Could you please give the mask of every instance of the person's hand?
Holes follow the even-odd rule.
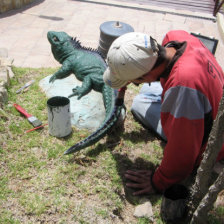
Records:
[[[126,179],[130,180],[133,182],[128,182],[127,181],[126,186],[131,188],[135,188],[140,189],[132,194],[134,195],[149,194],[151,194],[156,193],[152,186],[151,181],[151,179],[152,171],[148,170],[141,170],[137,171],[127,170],[125,174]],[[136,183],[133,183],[134,182]]]

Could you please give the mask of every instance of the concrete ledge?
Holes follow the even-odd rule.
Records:
[[[220,13],[218,13],[217,16],[217,21],[218,27],[220,34],[221,37],[224,44],[224,15]]]

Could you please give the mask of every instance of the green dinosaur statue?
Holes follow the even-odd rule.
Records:
[[[78,99],[89,93],[92,89],[102,93],[103,97],[104,106],[106,111],[106,115],[104,121],[98,129],[88,137],[69,148],[64,154],[68,154],[76,152],[82,149],[94,144],[106,135],[111,128],[115,125],[119,118],[121,113],[122,108],[124,108],[123,101],[116,99],[117,92],[103,82],[103,74],[107,66],[106,62],[98,51],[90,48],[83,47],[79,41],[71,37],[64,32],[49,31],[47,34],[48,39],[51,45],[51,49],[55,59],[59,62],[62,66],[58,71],[53,74],[49,81],[49,82],[53,82],[57,79],[62,79],[70,75],[70,74],[74,74],[78,80],[82,81],[82,86],[77,86],[73,89],[73,93],[67,97],[78,96]]]

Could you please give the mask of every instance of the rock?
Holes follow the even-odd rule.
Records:
[[[6,87],[6,82],[2,80],[0,80],[0,87]]]
[[[8,66],[6,67],[12,66],[13,60],[14,59],[6,58],[0,58],[0,65],[3,66]]]
[[[71,123],[78,128],[83,129],[87,129],[92,132],[96,130],[100,125],[103,121],[105,117],[105,110],[103,101],[102,94],[98,92],[92,91],[78,100],[76,96],[70,98],[69,97],[70,101]],[[77,80],[73,74],[68,77],[63,79],[56,80],[53,84],[48,82],[51,76],[46,77],[39,82],[39,85],[49,98],[56,96],[61,96],[68,97],[68,95],[72,94],[72,89],[77,86],[81,86],[83,83]]]
[[[8,94],[6,89],[4,87],[0,86],[0,104],[3,103],[7,102],[8,98]]]
[[[14,76],[14,74],[11,68],[12,67],[7,67],[9,76],[9,77],[11,80]]]
[[[142,203],[135,207],[134,216],[139,218],[143,217],[147,218],[151,221],[153,222],[153,215],[152,206],[151,202],[147,199],[144,199]]]
[[[4,48],[0,48],[0,106],[4,103],[6,103],[8,99],[8,95],[6,87],[8,87],[10,84],[10,79],[14,77],[14,73],[12,72],[11,68],[13,61],[12,59],[8,58],[8,50]]]
[[[0,48],[0,65],[1,67],[5,67],[12,66],[13,62],[13,59],[12,59],[8,57],[8,53],[7,49],[3,48]]]
[[[4,86],[9,86],[10,82],[9,71],[8,73],[7,67],[0,67],[0,81],[3,81],[4,82]]]

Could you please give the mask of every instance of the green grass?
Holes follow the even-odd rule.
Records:
[[[2,223],[7,224],[18,224],[22,223],[18,220],[14,218],[12,213],[5,209],[1,211],[0,222],[0,223],[4,224]]]
[[[38,194],[40,193],[24,193],[20,196],[19,201],[20,205],[24,208],[26,213],[33,215],[35,215],[39,216],[45,212],[46,212],[47,208],[47,206],[50,206],[51,204],[51,202],[43,195]]]
[[[11,81],[11,85],[8,89],[9,97],[8,103],[4,107],[4,112],[0,112],[0,197],[0,223],[8,224],[29,223],[50,223],[52,219],[57,223],[132,223],[145,224],[150,222],[145,218],[137,218],[133,216],[135,206],[138,202],[136,198],[132,201],[128,200],[124,185],[124,172],[128,169],[149,168],[159,164],[163,154],[163,148],[157,138],[143,128],[139,123],[135,122],[129,110],[125,123],[125,132],[115,131],[98,143],[73,155],[63,156],[64,151],[77,142],[89,135],[88,131],[73,128],[72,137],[59,139],[49,135],[47,126],[39,130],[26,133],[24,132],[32,128],[28,121],[13,107],[13,103],[18,103],[43,122],[47,124],[47,97],[40,89],[38,84],[41,79],[55,72],[57,68],[42,69],[20,68],[13,67],[15,76]],[[151,196],[153,207],[155,223],[162,224],[160,213],[161,196]],[[28,91],[17,95],[15,91],[32,78],[35,82]],[[213,221],[223,216],[223,207],[212,212]],[[128,90],[130,94],[136,94],[139,88],[133,85]]]
[[[224,221],[224,206],[220,206],[218,207],[213,209],[209,214],[209,223],[212,224],[222,224]]]
[[[216,208],[216,210],[217,214],[224,217],[224,206],[223,206]]]
[[[0,200],[6,200],[8,195],[11,193],[13,192],[8,188],[8,184],[9,180],[8,177],[0,177]],[[3,173],[3,171],[1,168],[1,173]]]
[[[139,218],[138,222],[136,223],[139,224],[146,224],[150,223],[150,220],[147,218]]]
[[[98,209],[100,210],[96,209],[96,214],[102,216],[103,218],[107,218],[109,215],[107,211],[108,210],[102,209]]]

